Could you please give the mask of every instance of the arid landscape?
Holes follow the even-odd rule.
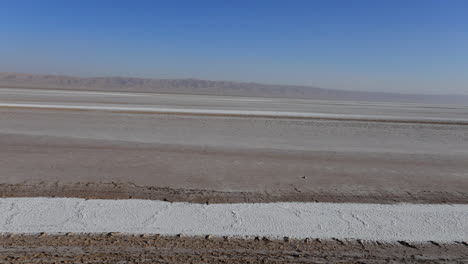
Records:
[[[61,235],[19,235],[15,236],[7,235],[0,239],[1,254],[0,261],[8,263],[139,263],[271,263],[464,263],[467,259],[467,244],[455,243],[448,245],[435,243],[408,243],[402,242],[390,243],[374,241],[332,240],[309,239],[303,240],[271,240],[267,238],[244,239],[228,238],[160,236],[156,235],[130,236],[114,233],[112,234],[92,235],[65,234]]]
[[[371,1],[366,0],[288,1],[124,1],[5,0],[0,6],[0,264],[46,263],[92,264],[187,263],[201,264],[286,263],[344,263],[362,264],[433,263],[456,264],[468,263],[468,53],[468,1],[415,0]]]
[[[279,93],[272,97],[261,97],[262,85],[219,82],[153,80],[108,78],[86,79],[57,76],[2,74],[0,93],[0,168],[1,220],[0,260],[7,263],[328,263],[462,263],[468,260],[467,250],[468,156],[468,106],[442,103],[434,104],[410,103],[415,97],[393,102],[328,100],[309,94],[314,99],[296,98],[300,90],[288,89],[295,95]],[[235,97],[238,88],[251,96]],[[178,90],[173,94],[167,94],[165,88]],[[213,94],[216,89],[223,90],[223,96]]]
[[[390,102],[428,103],[439,104],[465,104],[468,100],[468,95],[446,95],[440,94],[436,95],[418,94],[403,94],[387,92],[366,92],[326,89],[318,87],[286,85],[279,85],[225,81],[217,81],[193,79],[155,79],[123,77],[78,77],[59,75],[48,75],[0,72],[0,87],[42,88],[51,89],[77,90],[100,91],[157,93],[230,96],[288,98],[298,98],[332,100],[344,100]]]

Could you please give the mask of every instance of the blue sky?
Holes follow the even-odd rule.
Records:
[[[307,85],[350,90],[435,93],[468,93],[468,1],[459,0],[351,1],[344,0],[302,1],[241,1],[177,1],[98,1],[0,0],[0,71],[64,74],[83,76],[130,76],[160,78],[193,78]]]

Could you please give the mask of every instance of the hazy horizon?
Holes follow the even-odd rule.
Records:
[[[468,94],[468,16],[468,3],[464,1],[415,1],[382,2],[370,1],[298,1],[288,5],[281,1],[239,1],[228,3],[213,1],[177,1],[173,2],[141,1],[136,4],[129,1],[85,1],[73,2],[51,1],[5,1],[0,13],[0,32],[4,37],[0,43],[0,72],[10,72],[65,75],[83,77],[100,77],[115,76],[160,79],[194,79],[260,83],[265,84],[311,86],[327,89],[413,94]]]
[[[459,95],[464,96],[468,96],[468,92],[464,93],[447,93],[441,92],[427,93],[387,91],[376,91],[356,90],[333,88],[325,87],[314,85],[306,85],[286,83],[273,83],[253,81],[232,80],[218,79],[204,79],[192,77],[182,78],[169,78],[147,77],[143,76],[107,75],[81,75],[67,74],[28,72],[20,72],[4,71],[0,71],[0,74],[14,74],[31,75],[44,76],[48,75],[51,76],[61,76],[75,78],[91,79],[98,78],[116,78],[131,79],[160,80],[190,80],[205,81],[222,82],[243,83],[247,83],[263,85],[274,86],[294,86],[308,88],[316,88],[328,90],[334,90],[350,92],[389,93],[388,94],[415,95],[429,95],[433,96],[442,95],[455,96]],[[0,84],[1,87],[1,81]]]

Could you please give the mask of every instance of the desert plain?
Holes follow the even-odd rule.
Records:
[[[0,255],[3,262],[52,263],[57,260],[73,263],[115,263],[116,259],[124,259],[129,263],[174,263],[188,261],[195,263],[295,263],[360,262],[370,263],[405,262],[423,263],[432,262],[460,263],[468,260],[468,208],[468,106],[462,105],[351,101],[144,93],[129,91],[91,91],[6,87],[0,89],[0,186],[2,217]]]

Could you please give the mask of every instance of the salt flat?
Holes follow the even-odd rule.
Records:
[[[74,104],[48,104],[26,103],[6,103],[0,102],[0,108],[13,109],[34,109],[57,110],[73,110],[80,111],[89,110],[128,113],[163,114],[191,115],[206,116],[240,117],[263,118],[277,118],[300,119],[338,120],[359,121],[370,122],[374,121],[379,122],[404,122],[430,124],[441,124],[468,125],[468,118],[414,117],[391,116],[387,115],[382,116],[376,115],[335,114],[295,112],[273,111],[232,110],[218,109],[174,108],[146,107],[119,105],[114,104],[98,105],[82,104],[78,105]]]
[[[44,196],[118,198],[167,199],[172,201],[203,202],[261,202],[296,201],[397,203],[402,202],[427,203],[466,203],[468,199],[468,141],[467,126],[463,123],[467,116],[467,107],[461,106],[328,101],[293,99],[171,95],[77,91],[0,89],[0,147],[0,188],[4,196]]]
[[[122,107],[163,108],[172,108],[216,110],[264,111],[312,113],[319,114],[392,116],[403,118],[420,118],[466,119],[468,115],[468,105],[445,105],[400,103],[357,101],[321,100],[276,98],[246,97],[194,95],[141,93],[127,92],[80,91],[43,89],[0,88],[0,99],[1,103],[58,104],[73,106],[78,105],[98,106],[115,105]]]
[[[398,262],[413,260],[418,256],[425,261],[463,262],[467,258],[465,249],[468,236],[468,161],[467,106],[460,106],[290,99],[148,94],[117,92],[0,89],[0,231],[1,241],[0,258],[10,260],[12,255],[21,263],[28,259],[55,260],[63,256],[79,258],[84,254],[109,263],[118,258],[141,259],[154,255],[165,256],[168,248],[178,253],[171,261],[179,263],[196,255],[203,261],[230,256],[233,262],[264,261],[267,255],[271,261],[289,263],[302,253],[313,259],[322,254],[326,260],[377,262],[383,259]],[[270,240],[286,236],[297,240]],[[127,235],[110,235],[106,232],[120,232]],[[254,241],[254,236],[265,237]],[[49,235],[36,235],[44,231]]]
[[[180,234],[196,236],[206,235],[223,236],[266,236],[272,238],[280,238],[287,236],[292,238],[351,239],[374,240],[393,242],[398,241],[421,242],[429,241],[442,242],[464,241],[468,239],[468,205],[457,205],[439,204],[425,205],[403,204],[386,205],[370,204],[289,203],[243,204],[219,204],[209,205],[142,200],[88,200],[72,198],[0,198],[0,233],[37,233],[41,232],[56,233],[74,232],[87,233],[120,232],[128,234],[156,234],[171,235]]]

